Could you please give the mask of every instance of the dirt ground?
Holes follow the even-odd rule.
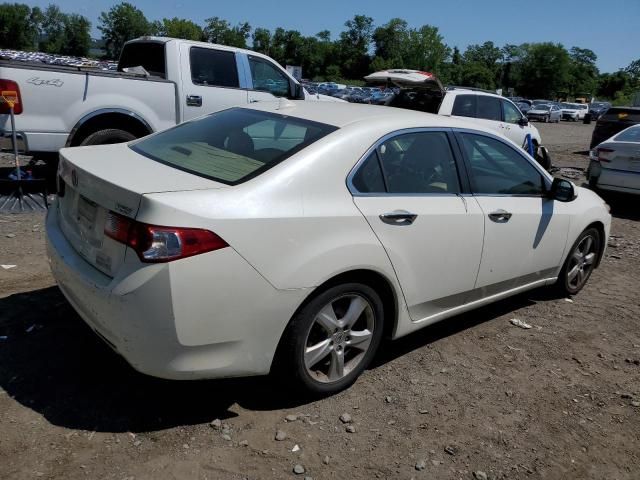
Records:
[[[384,346],[375,362],[349,391],[318,401],[307,403],[265,378],[185,383],[162,381],[137,374],[105,346],[79,319],[53,283],[44,253],[43,215],[0,215],[0,264],[17,266],[8,270],[0,267],[0,479],[278,479],[282,478],[345,479],[640,479],[640,206],[637,197],[606,195],[615,217],[607,256],[582,293],[572,299],[555,298],[544,291],[531,292],[449,320]],[[538,126],[557,166],[568,167],[558,172],[581,182],[579,171],[587,166],[586,154],[593,125],[566,123]],[[338,416],[349,412],[356,432],[348,433]],[[535,326],[527,331],[510,324],[515,317]],[[274,440],[277,429],[287,434],[283,441]],[[305,474],[295,475],[294,466],[303,466]]]

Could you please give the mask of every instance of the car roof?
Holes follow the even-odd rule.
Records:
[[[394,107],[324,101],[294,101],[283,99],[278,102],[261,102],[244,107],[255,110],[277,113],[303,119],[322,123],[341,128],[354,123],[393,123],[395,131],[403,128],[424,127],[463,128],[485,131],[484,127],[476,123],[462,119]]]

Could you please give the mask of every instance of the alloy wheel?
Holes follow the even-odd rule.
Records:
[[[315,380],[322,383],[331,383],[341,380],[362,362],[372,343],[376,321],[374,310],[370,302],[363,295],[353,293],[340,296],[327,303],[316,315],[307,334],[304,351],[304,364],[308,374]]]
[[[583,287],[590,275],[594,267],[598,248],[597,243],[597,239],[590,235],[586,235],[576,246],[572,252],[567,270],[567,282],[570,288],[578,290]]]

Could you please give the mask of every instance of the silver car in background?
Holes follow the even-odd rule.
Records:
[[[533,120],[544,121],[545,123],[554,122],[559,123],[562,117],[562,110],[557,105],[553,104],[538,104],[533,106],[527,113],[528,120]]]

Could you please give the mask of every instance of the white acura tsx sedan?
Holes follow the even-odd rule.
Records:
[[[565,294],[578,294],[602,257],[612,221],[606,204],[595,193],[549,175],[517,145],[484,127],[459,119],[385,107],[333,103],[284,101],[221,111],[127,144],[62,149],[59,167],[59,197],[47,215],[47,242],[51,268],[61,290],[86,323],[134,368],[149,375],[173,379],[194,379],[266,374],[277,370],[308,393],[329,394],[349,386],[368,365],[385,336],[395,339],[440,320],[529,289],[552,285]]]

